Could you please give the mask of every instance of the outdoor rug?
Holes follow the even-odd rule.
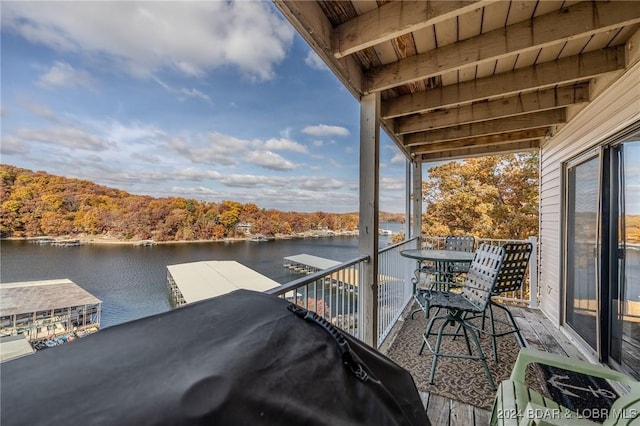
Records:
[[[495,395],[495,391],[491,389],[483,368],[480,361],[450,358],[440,358],[438,362],[433,386],[428,382],[433,355],[426,347],[422,355],[418,355],[422,341],[422,336],[428,324],[423,312],[415,313],[414,319],[406,318],[402,327],[392,344],[387,354],[390,358],[409,371],[413,377],[418,390],[439,395],[468,404],[487,409],[491,409]],[[492,346],[490,337],[486,335],[480,338],[480,343],[487,357],[489,368],[496,386],[502,381],[509,377],[520,347],[514,334],[498,337],[498,353],[501,361],[497,364],[493,358]],[[442,351],[447,352],[466,354],[466,346],[463,338],[442,337]],[[496,318],[503,320],[503,313],[496,310]],[[435,336],[431,337],[430,342],[435,343]],[[440,323],[436,323],[435,330]],[[448,327],[450,332],[453,327]]]

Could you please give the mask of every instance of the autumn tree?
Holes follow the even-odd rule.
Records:
[[[538,234],[538,155],[533,153],[483,157],[451,162],[429,169],[428,181],[423,182],[423,197],[426,204],[426,211],[423,217],[423,234],[434,235],[467,234],[484,238],[498,238],[523,239]]]
[[[177,197],[157,198],[141,195],[134,195],[118,189],[113,189],[84,180],[66,178],[0,164],[0,237],[12,237],[100,235],[121,239],[154,239],[159,241],[220,239],[235,235],[237,222],[251,222],[254,226],[254,232],[272,235],[280,233],[290,234],[313,230],[323,226],[336,230],[353,229],[358,225],[358,213],[336,214],[322,212],[310,213],[285,212],[263,209],[252,203],[244,204],[234,201],[226,200],[219,204]]]

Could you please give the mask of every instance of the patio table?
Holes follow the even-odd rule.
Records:
[[[420,272],[425,262],[433,262],[435,265],[435,273],[438,279],[435,282],[442,283],[448,282],[449,274],[447,266],[451,263],[464,263],[471,264],[475,254],[470,252],[447,250],[413,249],[409,250],[404,250],[400,252],[401,256],[417,260],[417,268],[415,272],[415,283],[419,282]]]
[[[418,297],[418,284],[420,281],[420,274],[425,262],[433,262],[435,266],[433,271],[436,276],[436,280],[432,285],[430,289],[434,289],[446,291],[451,287],[452,279],[448,266],[451,264],[471,264],[476,253],[451,250],[412,249],[409,250],[404,250],[400,252],[401,256],[417,260],[417,266],[412,279],[414,297],[422,309],[414,311],[411,316],[420,310],[427,312],[427,307],[423,305],[422,299]]]

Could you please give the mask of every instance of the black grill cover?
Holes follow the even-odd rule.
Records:
[[[291,311],[292,305],[284,300],[266,294],[240,290],[227,295],[192,304],[172,311],[105,329],[93,335],[25,357],[1,364],[1,425],[107,424],[112,425],[134,424],[295,425],[422,425],[429,424],[413,380],[408,372],[381,354],[353,338],[339,333],[348,343],[351,352],[342,355],[334,337],[316,323],[304,320]]]

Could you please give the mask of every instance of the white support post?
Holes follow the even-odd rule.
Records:
[[[537,237],[533,236],[528,239],[533,247],[529,264],[529,281],[530,285],[529,292],[530,290],[529,307],[532,308],[538,308],[538,266],[537,243]]]
[[[422,166],[421,162],[414,160],[412,163],[412,173],[413,177],[412,186],[412,196],[413,206],[412,211],[413,215],[412,226],[412,237],[422,237]],[[421,248],[421,241],[419,239],[417,248]]]
[[[405,210],[405,224],[404,228],[405,236],[405,240],[413,238],[412,229],[411,225],[412,221],[411,211],[412,205],[411,178],[411,168],[412,164],[410,160],[407,159],[405,163],[405,197],[406,201]]]
[[[360,123],[360,168],[359,239],[359,252],[368,256],[370,260],[364,266],[359,288],[359,321],[358,328],[361,340],[373,347],[377,347],[378,328],[378,247],[379,209],[379,159],[380,93],[372,93],[361,98],[360,103],[361,108]]]

